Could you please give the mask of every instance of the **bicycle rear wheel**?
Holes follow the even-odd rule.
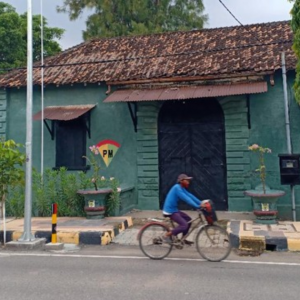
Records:
[[[223,260],[230,254],[231,250],[231,246],[229,236],[226,230],[220,226],[214,225],[206,225],[201,228],[196,237],[196,244],[197,250],[202,257],[209,261],[217,262]]]
[[[157,260],[165,258],[171,251],[173,246],[174,245],[164,242],[162,238],[166,233],[168,231],[168,227],[163,224],[152,223],[148,225],[143,228],[139,235],[139,246],[142,252],[148,257]]]

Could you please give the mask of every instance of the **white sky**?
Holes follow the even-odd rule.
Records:
[[[221,0],[226,5],[242,24],[247,24],[262,23],[276,21],[288,20],[291,18],[289,13],[293,5],[287,1],[289,0]],[[67,14],[57,13],[56,10],[56,6],[62,4],[63,0],[32,0],[33,14],[40,14],[40,3],[43,1],[43,15],[47,18],[49,26],[54,27],[59,27],[65,29],[66,31],[62,39],[59,41],[63,49],[66,49],[76,45],[82,42],[82,32],[85,28],[85,22],[88,12],[87,12],[79,19],[75,21],[69,21]],[[209,23],[205,27],[213,28],[215,27],[234,26],[238,24],[232,16],[225,9],[218,0],[204,0],[205,12],[209,17]],[[0,0],[0,1],[8,3],[15,7],[18,13],[24,13],[27,9],[27,0]]]

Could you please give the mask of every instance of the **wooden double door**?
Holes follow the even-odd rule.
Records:
[[[193,99],[185,101],[166,101],[161,109],[159,117],[158,135],[159,141],[159,162],[160,184],[160,207],[162,208],[165,198],[169,190],[176,182],[177,177],[181,172],[193,177],[189,190],[200,199],[209,199],[213,200],[217,210],[227,210],[228,206],[227,197],[226,162],[225,128],[223,111],[217,100],[208,98],[210,99]],[[183,201],[180,205],[180,209],[190,209]]]

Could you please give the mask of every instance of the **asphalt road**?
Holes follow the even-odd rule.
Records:
[[[231,255],[226,262],[214,263],[203,261],[192,248],[185,252],[173,252],[169,258],[162,261],[152,261],[142,256],[136,247],[122,247],[113,245],[109,247],[85,247],[79,251],[45,252],[14,252],[0,251],[0,300],[70,299],[75,300],[83,299],[124,300],[134,299],[143,300],[162,300],[203,299],[207,300],[258,299],[270,300],[285,299],[298,299],[300,291],[299,279],[300,269],[300,254],[269,254],[258,257],[240,257]]]

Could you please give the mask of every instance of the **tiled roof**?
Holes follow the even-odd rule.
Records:
[[[232,74],[239,76],[253,74],[266,74],[281,68],[281,52],[286,51],[286,62],[288,70],[295,68],[296,58],[291,48],[293,36],[288,21],[230,27],[197,30],[185,32],[176,32],[141,36],[98,39],[83,43],[45,60],[45,65],[50,67],[45,68],[44,77],[44,83],[61,85],[76,83],[87,83],[127,81],[158,78],[224,76]],[[5,87],[26,86],[26,70],[16,70],[0,77],[0,86]],[[40,69],[34,69],[34,84],[40,84]]]

